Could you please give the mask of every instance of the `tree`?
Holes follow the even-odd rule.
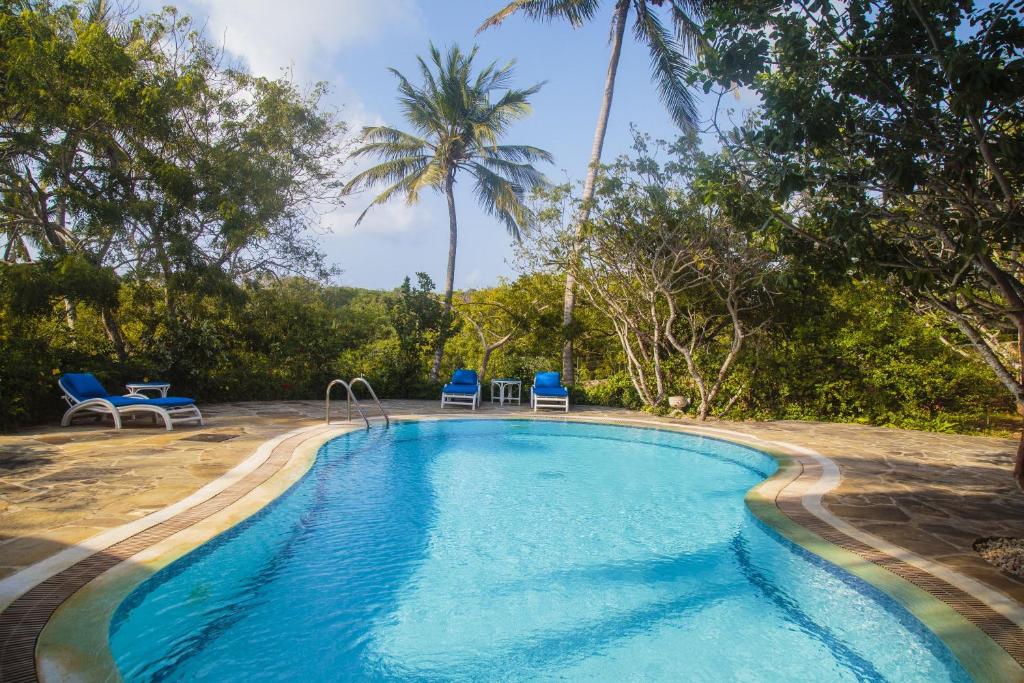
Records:
[[[530,317],[535,315],[545,307],[535,300],[526,291],[503,284],[498,287],[488,290],[466,291],[462,296],[457,308],[458,315],[468,322],[476,334],[480,348],[480,360],[478,364],[478,376],[485,381],[492,354],[512,342],[516,336],[528,326]]]
[[[944,316],[994,372],[1024,415],[1024,225],[1020,198],[1024,189],[1024,23],[1015,2],[998,2],[979,7],[951,0],[807,4],[772,1],[717,5],[709,24],[717,43],[707,56],[708,88],[737,83],[757,90],[765,105],[751,123],[725,138],[735,165],[755,193],[772,193],[780,208],[776,215],[783,246],[794,251],[814,250],[840,267],[886,278],[914,302]],[[1024,489],[1024,432],[1013,475]]]
[[[591,154],[575,225],[577,240],[588,221],[609,118],[622,44],[630,7],[635,11],[634,33],[637,40],[646,44],[650,51],[653,77],[658,85],[659,93],[671,117],[684,130],[692,130],[696,117],[694,102],[687,85],[690,68],[688,53],[692,53],[700,39],[701,30],[697,23],[706,6],[705,0],[616,0],[613,9],[610,54],[602,100],[594,135]],[[601,5],[600,0],[514,0],[483,23],[478,31],[499,25],[513,14],[521,13],[534,20],[566,20],[575,28],[593,19]],[[573,320],[576,303],[576,281],[571,269],[565,272],[562,327],[564,337],[562,355],[562,375],[565,382],[572,385],[575,381],[575,366],[573,356]],[[665,27],[655,8],[668,4],[671,30]]]
[[[636,158],[624,157],[602,171],[594,198],[595,214],[579,237],[560,223],[560,210],[538,212],[552,230],[538,236],[534,253],[550,255],[553,263],[574,273],[584,295],[610,322],[621,347],[629,378],[645,406],[661,405],[677,378],[672,376],[673,356],[682,357],[688,383],[697,395],[698,418],[704,420],[716,407],[726,412],[745,390],[741,385],[722,406],[722,395],[746,341],[768,325],[771,283],[784,263],[768,248],[755,217],[764,215],[762,206],[730,207],[725,197],[733,192],[714,160],[697,153],[694,139],[684,139],[669,149],[675,159],[662,165],[650,154],[646,137],[636,138]]]
[[[543,175],[531,164],[552,159],[548,152],[532,146],[498,144],[512,123],[530,113],[529,98],[541,89],[542,83],[523,89],[510,88],[514,61],[500,67],[495,61],[473,75],[473,62],[477,47],[465,54],[455,45],[444,55],[431,44],[430,65],[422,58],[418,58],[423,84],[416,86],[394,68],[390,70],[399,81],[400,103],[404,116],[415,132],[410,133],[386,126],[364,127],[360,145],[353,153],[353,157],[376,157],[384,161],[356,175],[346,186],[345,192],[386,184],[356,222],[361,221],[369,209],[400,195],[411,205],[416,202],[422,189],[435,189],[446,196],[449,216],[449,245],[443,308],[445,323],[437,344],[430,374],[431,381],[438,377],[451,317],[458,233],[454,187],[461,170],[473,177],[477,201],[489,214],[499,219],[514,238],[531,222],[531,215],[523,200],[526,192],[545,183]],[[493,102],[492,97],[501,89],[505,92]]]
[[[388,307],[388,315],[398,340],[399,354],[397,360],[399,367],[394,370],[400,387],[410,387],[422,380],[423,361],[429,349],[440,335],[444,317],[442,308],[433,293],[434,283],[426,273],[418,272],[416,287],[411,284],[410,278],[406,277],[399,288],[393,302]]]
[[[344,127],[319,108],[322,86],[304,96],[288,81],[257,78],[220,64],[218,50],[172,9],[135,19],[101,1],[82,6],[35,0],[5,5],[0,12],[0,234],[4,262],[65,261],[72,258],[98,269],[113,269],[120,280],[159,281],[169,322],[174,322],[178,294],[213,284],[294,273],[324,274],[328,271],[314,241],[308,235],[314,205],[337,198],[339,140]],[[112,304],[101,308],[105,328],[122,362],[128,354]],[[75,324],[75,301],[66,297],[68,325]]]

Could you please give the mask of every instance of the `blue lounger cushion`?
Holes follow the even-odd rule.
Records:
[[[533,389],[535,395],[546,397],[564,397],[568,396],[568,391],[566,388],[559,386],[545,386],[535,385]]]
[[[193,405],[194,401],[190,398],[178,397],[162,397],[149,399],[133,397],[113,396],[107,396],[102,398],[104,398],[116,407],[123,407],[137,405],[147,405],[154,406],[166,409]]]
[[[476,370],[462,369],[458,369],[452,374],[451,385],[475,385],[479,382]]]
[[[66,373],[61,378],[63,384],[70,394],[78,401],[84,401],[93,398],[105,398],[109,395],[106,390],[95,377],[90,373]]]
[[[149,405],[167,409],[193,405],[195,401],[191,398],[179,397],[141,398],[110,395],[98,380],[90,373],[68,373],[61,376],[62,383],[75,400],[80,402],[98,398],[106,400],[116,407],[123,407],[137,405]]]
[[[445,385],[442,392],[444,394],[458,394],[462,395],[469,394],[476,394],[478,389],[477,384],[461,384],[453,382]]]
[[[560,373],[556,372],[541,372],[536,374],[534,383],[536,387],[553,387],[557,388],[561,386],[560,379]]]

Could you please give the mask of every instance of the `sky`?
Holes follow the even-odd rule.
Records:
[[[501,0],[235,0],[181,0],[175,4],[207,29],[208,36],[257,74],[275,78],[286,73],[301,86],[324,80],[331,88],[324,105],[335,108],[353,132],[365,125],[387,125],[406,128],[396,105],[396,80],[387,68],[391,66],[416,81],[416,55],[425,55],[431,41],[442,49],[456,42],[465,49],[479,45],[478,63],[516,59],[515,84],[520,87],[543,81],[545,85],[532,100],[534,114],[512,127],[505,143],[535,145],[553,153],[555,163],[538,166],[553,182],[579,181],[586,171],[608,62],[611,1],[591,24],[576,30],[563,23],[537,23],[515,16],[498,28],[475,34],[483,20],[506,4]],[[444,197],[428,192],[412,207],[400,200],[372,209],[358,227],[353,223],[373,197],[366,192],[348,197],[345,206],[325,216],[316,230],[324,253],[342,271],[334,284],[383,289],[396,288],[404,277],[423,271],[442,284],[447,259],[448,219]],[[670,139],[678,133],[660,102],[651,81],[648,52],[626,32],[603,158],[609,160],[629,149],[631,124],[656,137]],[[500,277],[514,277],[512,241],[502,224],[476,207],[469,180],[455,187],[459,232],[455,287],[478,288],[495,284]],[[142,0],[139,11],[155,11],[165,0]],[[701,101],[701,114],[709,115],[712,102]]]

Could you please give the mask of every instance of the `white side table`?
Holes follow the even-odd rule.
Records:
[[[522,381],[513,379],[492,379],[490,384],[491,400],[492,403],[496,401],[501,405],[514,402],[518,405],[521,405],[521,397]],[[497,387],[497,396],[495,390]]]
[[[129,392],[129,395],[138,397],[149,398],[145,392],[148,391],[154,391],[159,392],[161,397],[166,397],[170,388],[170,383],[160,382],[140,382],[136,383],[129,383],[125,385]]]

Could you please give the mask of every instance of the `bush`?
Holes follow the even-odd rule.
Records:
[[[604,379],[581,380],[573,390],[573,400],[577,403],[587,405],[597,405],[613,407],[620,407],[638,410],[642,407],[642,403],[629,378],[625,372],[620,372],[608,378]]]
[[[938,320],[920,316],[881,284],[868,282],[823,289],[816,298],[799,301],[798,315],[791,315],[771,334],[762,338],[746,357],[736,380],[749,382],[751,388],[730,414],[741,417],[845,421],[933,431],[971,431],[985,428],[991,415],[1009,411],[1013,408],[1003,388],[979,359],[949,346],[958,337],[955,330],[943,330]]]

